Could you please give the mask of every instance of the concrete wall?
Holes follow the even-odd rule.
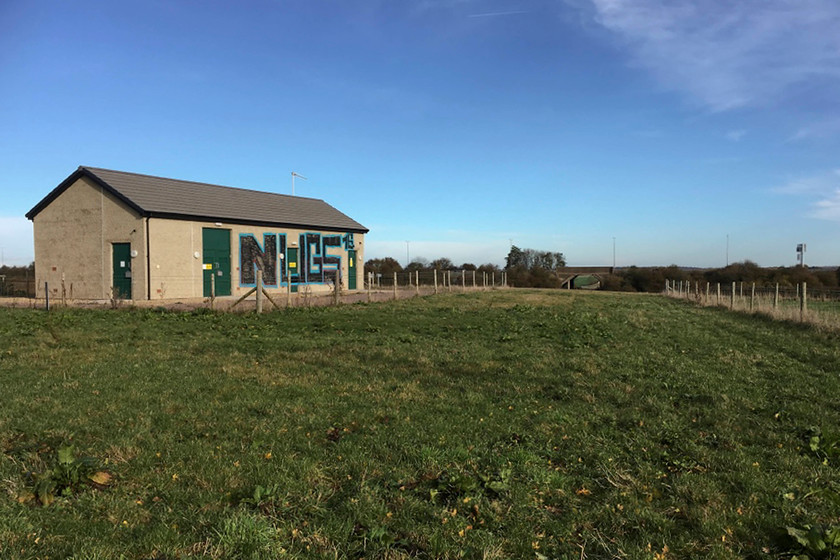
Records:
[[[143,219],[89,179],[83,177],[78,180],[34,218],[36,281],[36,297],[45,297],[44,286],[48,281],[51,297],[102,300],[110,298],[113,274],[112,243],[130,243],[137,256],[131,259],[133,298],[145,297],[145,248]]]
[[[241,250],[242,245],[254,247],[254,241],[261,251],[270,251],[271,247],[266,245],[273,237],[276,254],[276,268],[274,272],[264,273],[265,289],[271,294],[285,294],[290,283],[286,263],[289,248],[298,248],[300,269],[309,264],[310,269],[324,270],[325,274],[313,273],[298,284],[299,290],[307,289],[314,293],[332,291],[334,268],[340,268],[342,289],[348,290],[348,264],[347,232],[340,232],[309,229],[291,229],[272,226],[256,226],[211,222],[189,221],[149,218],[151,299],[192,298],[203,297],[203,262],[202,229],[207,228],[229,230],[231,242],[231,295],[237,297],[246,294],[255,284],[258,269],[248,263]],[[352,244],[356,254],[356,273],[357,289],[364,289],[364,234],[352,234]],[[307,255],[308,248],[301,249],[305,241],[320,239],[319,255]],[[327,263],[322,262],[325,238],[330,238],[329,243],[340,237],[340,246],[326,246]],[[275,279],[274,284],[267,281],[272,275]]]

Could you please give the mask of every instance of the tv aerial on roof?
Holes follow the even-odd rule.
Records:
[[[291,171],[292,181],[292,196],[296,195],[295,194],[295,178],[298,177],[305,180],[309,179],[293,171],[292,173]]]

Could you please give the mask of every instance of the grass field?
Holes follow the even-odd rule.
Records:
[[[507,290],[431,297],[379,304],[291,310],[261,316],[199,312],[0,309],[0,558],[157,559],[190,558],[656,558],[837,558],[840,550],[840,347],[837,334],[657,296]]]

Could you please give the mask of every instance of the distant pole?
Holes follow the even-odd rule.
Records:
[[[309,179],[293,171],[292,173],[291,171],[292,181],[292,196],[295,196],[295,178],[298,177],[305,180]]]

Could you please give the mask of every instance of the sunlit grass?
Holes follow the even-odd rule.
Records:
[[[786,527],[839,524],[837,457],[810,450],[812,426],[830,432],[840,425],[837,336],[808,328],[652,296],[526,291],[497,291],[334,308],[295,309],[263,316],[155,311],[0,310],[0,373],[4,396],[0,414],[0,557],[5,558],[324,558],[610,558],[787,556],[801,550],[786,534]],[[84,486],[44,508],[31,499],[32,474],[41,475],[54,466],[56,449],[69,442],[116,477],[105,490]]]

